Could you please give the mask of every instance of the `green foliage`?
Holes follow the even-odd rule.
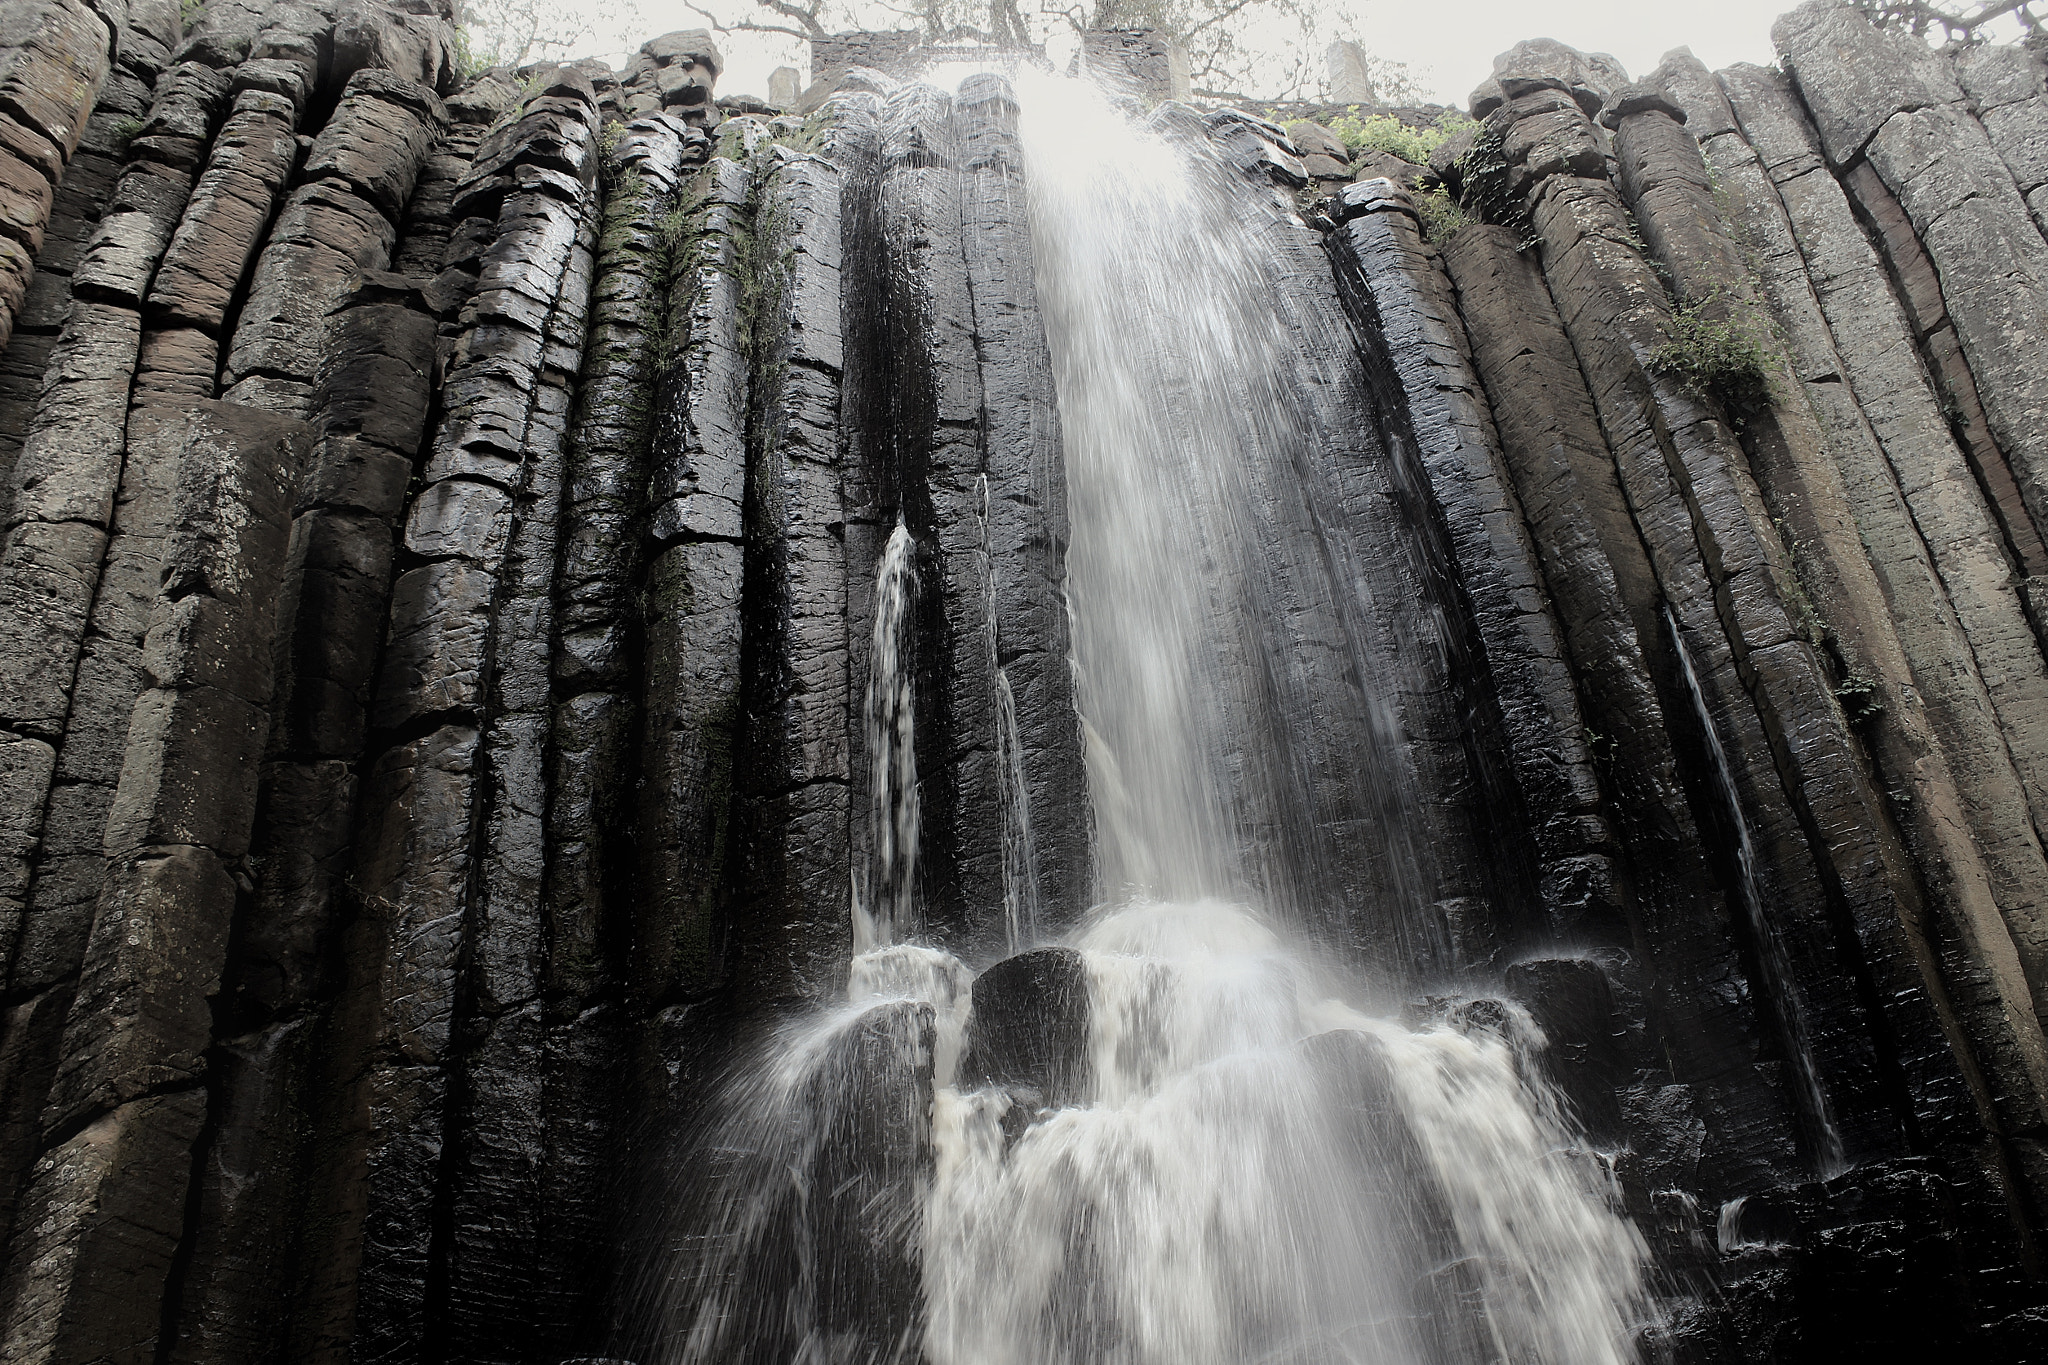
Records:
[[[769,121],[770,143],[804,154],[817,154],[823,152],[828,145],[836,120],[828,111],[819,110],[801,119],[786,114]]]
[[[1469,224],[1472,220],[1442,185],[1433,189],[1416,191],[1412,196],[1424,235],[1429,241],[1440,244],[1446,241],[1459,229]]]
[[[1615,737],[1594,731],[1590,726],[1582,727],[1582,738],[1590,757],[1595,763],[1604,765],[1611,763],[1618,750],[1618,742]]]
[[[693,204],[679,197],[664,204],[651,201],[642,185],[625,209],[627,230],[631,230],[631,218],[665,208],[653,223],[652,276],[657,286],[659,300],[649,321],[648,336],[653,372],[658,376],[668,372],[687,343],[686,309],[680,296],[688,290],[686,280],[697,235]]]
[[[473,47],[467,27],[457,26],[454,30],[454,53],[458,88],[468,85],[490,68],[491,63],[487,55],[477,52]]]
[[[1846,718],[1852,726],[1863,726],[1875,721],[1885,711],[1879,684],[1859,674],[1850,674],[1834,690],[1834,695],[1842,706]]]
[[[1648,360],[1651,371],[1677,377],[1698,394],[1719,401],[1735,415],[1764,406],[1770,399],[1769,375],[1777,360],[1771,337],[1760,328],[1738,317],[1713,317],[1718,294],[1678,307],[1667,324],[1667,339]]]
[[[189,30],[206,8],[207,0],[180,0],[180,24],[181,32]]]
[[[145,126],[145,120],[138,118],[127,118],[114,123],[109,130],[117,145],[117,151],[124,156],[132,139],[140,133]]]
[[[1355,105],[1349,112],[1331,121],[1329,128],[1355,156],[1365,150],[1381,151],[1418,165],[1426,164],[1431,153],[1441,144],[1474,125],[1474,121],[1455,111],[1444,114],[1432,126],[1412,128],[1391,115],[1375,114],[1360,118]]]

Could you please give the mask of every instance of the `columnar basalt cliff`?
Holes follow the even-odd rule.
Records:
[[[1070,634],[1068,458],[1012,83],[1013,53],[948,92],[913,79],[931,55],[900,35],[840,35],[789,112],[713,98],[722,59],[704,32],[660,36],[618,73],[597,62],[465,74],[440,0],[9,0],[0,80],[0,1361],[58,1364],[669,1359],[643,1286],[676,1230],[648,1213],[718,1177],[670,1158],[740,1048],[779,1020],[841,998],[858,926],[886,893],[870,810],[900,799],[874,720],[878,645],[910,670],[919,842],[913,878],[921,938],[991,971],[966,1053],[969,1073],[1061,1091],[1087,994],[1058,940],[1090,907],[1096,851]],[[1284,324],[1271,349],[1294,444],[1243,418],[1260,545],[1244,646],[1216,663],[1258,718],[1237,808],[1247,886],[1278,895],[1268,863],[1308,870],[1285,916],[1410,1010],[1485,1026],[1472,1001],[1519,1001],[1549,1040],[1535,1055],[1657,1255],[1659,1314],[1642,1328],[1645,1360],[1827,1362],[1951,1349],[2018,1363],[2048,1342],[2048,66],[2024,47],[1933,50],[1814,0],[1778,22],[1781,67],[1708,71],[1681,49],[1646,77],[1545,40],[1510,49],[1431,168],[1349,153],[1322,129],[1182,104],[1185,72],[1152,33],[1092,34],[1082,51],[1130,109],[1206,164],[1264,254],[1243,264]],[[808,1217],[837,1228],[932,1156],[864,1098]],[[901,1264],[850,1249],[846,1282],[899,1344],[920,1313]],[[901,528],[912,544],[904,626],[879,633],[877,569]],[[932,1038],[923,1005],[875,1026]]]

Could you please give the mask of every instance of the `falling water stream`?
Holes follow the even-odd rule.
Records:
[[[900,521],[887,541],[877,572],[868,684],[863,705],[864,736],[870,767],[869,864],[864,882],[858,883],[853,915],[856,954],[893,944],[899,936],[915,932],[917,849],[922,816],[916,766],[913,662],[908,646],[915,592],[915,540]]]
[[[1664,625],[1675,647],[1687,693],[1707,747],[1717,791],[1736,834],[1736,896],[1754,947],[1759,974],[1767,987],[1765,994],[1783,1036],[1798,1103],[1819,1174],[1827,1178],[1849,1169],[1843,1138],[1815,1066],[1804,1003],[1786,948],[1767,915],[1754,840],[1735,781],[1734,772],[1714,722],[1690,652],[1674,618],[1667,607]]]
[[[975,1025],[972,970],[917,938],[914,685],[900,641],[916,589],[915,543],[899,525],[876,568],[877,609],[865,717],[874,796],[847,1005],[781,1033],[729,1100],[697,1267],[672,1288],[676,1361],[928,1361],[935,1365],[1251,1365],[1483,1365],[1624,1365],[1644,1304],[1645,1253],[1596,1154],[1585,1151],[1529,1062],[1545,1040],[1515,1006],[1451,1010],[1416,1030],[1369,1011],[1344,965],[1292,923],[1272,866],[1249,870],[1248,793],[1244,617],[1263,534],[1249,508],[1261,443],[1244,435],[1295,421],[1281,391],[1279,321],[1245,261],[1258,250],[1207,179],[1202,141],[1129,121],[1089,85],[1018,73],[1037,283],[1058,392],[1068,474],[1074,666],[1096,830],[1098,908],[1059,939],[1080,971],[1078,1083],[1070,1093],[974,1082],[962,1060]],[[851,1215],[833,1201],[858,1186],[867,1202]]]

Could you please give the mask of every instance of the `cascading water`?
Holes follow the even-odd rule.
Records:
[[[1269,712],[1292,696],[1288,660],[1260,656],[1276,561],[1257,512],[1307,440],[1284,376],[1280,322],[1258,283],[1256,234],[1230,209],[1230,170],[1206,163],[1199,123],[1171,138],[1125,121],[1091,86],[1019,73],[1037,281],[1064,430],[1071,525],[1068,586],[1102,905],[1059,946],[1007,960],[977,978],[944,951],[915,943],[916,779],[906,650],[915,543],[899,525],[879,566],[865,732],[874,785],[848,1005],[785,1030],[747,1067],[716,1122],[703,1203],[683,1212],[686,1271],[667,1285],[672,1360],[1239,1365],[1254,1361],[1391,1365],[1624,1365],[1644,1303],[1645,1251],[1596,1156],[1583,1151],[1529,1061],[1544,1040],[1520,1010],[1486,1000],[1448,1008],[1418,1032],[1349,1004],[1351,969],[1297,922],[1321,883],[1289,863],[1274,827],[1309,818],[1308,782],[1260,745]]]
[[[921,811],[915,752],[914,682],[906,645],[916,585],[916,542],[900,521],[886,544],[877,572],[869,677],[864,703],[865,740],[870,767],[869,869],[862,893],[855,900],[855,952],[860,953],[893,943],[899,934],[915,931],[915,884]]]
[[[1001,1089],[939,1088],[935,1101],[936,1169],[924,1230],[925,1358],[940,1365],[1035,1365],[1039,1362],[1371,1362],[1395,1365],[1503,1360],[1603,1365],[1628,1360],[1641,1244],[1596,1194],[1599,1174],[1569,1152],[1555,1114],[1518,1073],[1512,1034],[1528,1021],[1503,1012],[1498,1030],[1437,1028],[1419,1034],[1346,1008],[1304,955],[1244,908],[1211,902],[1133,904],[1098,917],[1077,937],[1087,969],[1089,1086],[1081,1102],[1037,1113],[1018,1136],[1004,1122],[1017,1097]]]

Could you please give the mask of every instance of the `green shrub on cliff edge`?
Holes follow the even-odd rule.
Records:
[[[1757,327],[1738,318],[1713,318],[1708,311],[1718,298],[1718,294],[1677,307],[1667,323],[1667,340],[1648,359],[1651,371],[1676,377],[1697,393],[1720,402],[1735,417],[1766,405],[1770,398],[1769,375],[1777,357],[1769,336]]]
[[[1434,149],[1472,124],[1472,120],[1455,111],[1444,113],[1432,126],[1412,128],[1391,115],[1375,114],[1360,118],[1354,105],[1352,111],[1331,121],[1328,128],[1346,145],[1354,157],[1364,150],[1382,151],[1417,165],[1426,164]]]

